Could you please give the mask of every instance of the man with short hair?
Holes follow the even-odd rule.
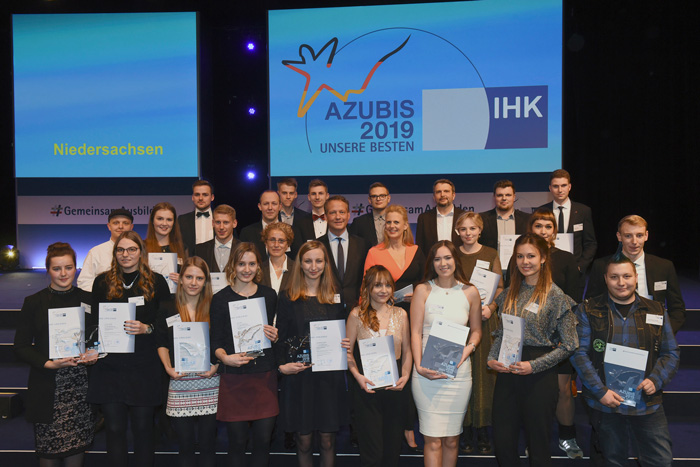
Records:
[[[368,212],[356,218],[348,228],[351,234],[358,236],[364,239],[369,248],[384,241],[385,211],[392,199],[386,186],[378,181],[370,185],[368,198],[371,209],[367,209]]]
[[[94,280],[96,276],[110,269],[113,257],[114,243],[123,231],[131,231],[133,228],[133,215],[127,209],[114,209],[108,216],[108,221],[107,226],[110,233],[110,238],[109,240],[90,249],[84,261],[83,266],[77,280],[77,287],[91,293]]]
[[[262,216],[261,220],[253,224],[247,226],[241,231],[240,240],[244,242],[249,242],[254,243],[263,261],[268,259],[267,250],[261,238],[261,233],[267,225],[278,221],[280,209],[280,198],[278,192],[271,190],[266,190],[261,195],[259,199],[258,208],[261,212]]]
[[[327,228],[327,223],[324,206],[329,197],[328,188],[325,182],[319,179],[314,179],[309,184],[309,191],[307,197],[312,206],[312,220],[314,229],[314,233],[316,240],[326,234]]]
[[[420,214],[417,220],[416,233],[416,243],[427,256],[432,246],[439,241],[444,240],[450,240],[456,245],[461,245],[461,240],[454,227],[454,223],[464,212],[462,209],[454,205],[454,200],[456,196],[455,186],[450,180],[444,179],[439,179],[433,183],[433,196],[436,207],[426,211]]]
[[[674,334],[678,332],[685,321],[686,307],[681,292],[674,265],[671,261],[649,254],[645,253],[644,248],[645,243],[648,239],[648,223],[639,215],[629,215],[620,220],[618,227],[617,238],[622,247],[622,254],[631,260],[634,264],[639,278],[637,290],[640,296],[660,302],[666,308]],[[594,261],[591,271],[585,297],[593,297],[599,295],[605,291],[604,273],[606,262],[610,256]]]
[[[223,272],[228,262],[231,252],[238,242],[233,235],[234,230],[237,225],[236,212],[234,208],[225,204],[216,207],[213,212],[212,221],[213,228],[215,235],[214,239],[204,243],[196,245],[194,255],[203,259],[207,264],[211,272]]]
[[[206,242],[214,238],[214,232],[212,228],[211,204],[214,199],[213,187],[207,180],[198,180],[193,183],[192,188],[193,191],[192,200],[196,210],[177,216],[183,243],[190,255],[194,251],[197,244]]]
[[[597,248],[597,243],[590,208],[583,204],[572,201],[569,196],[572,187],[570,174],[564,168],[553,171],[550,177],[549,190],[554,200],[541,206],[552,211],[557,219],[557,229],[559,233],[572,233],[574,242],[573,253],[582,276],[581,292],[585,281],[585,273],[594,259]]]
[[[528,226],[529,215],[514,208],[515,196],[516,191],[513,183],[509,180],[500,180],[495,183],[493,191],[495,205],[494,209],[480,213],[483,221],[484,225],[480,239],[480,244],[496,249],[500,252],[500,241],[501,235],[520,235],[527,232]],[[502,269],[507,270],[509,264],[502,264]]]
[[[331,261],[331,265],[340,293],[340,299],[348,313],[357,305],[362,281],[364,264],[368,249],[363,239],[348,233],[347,226],[350,216],[349,202],[342,196],[336,195],[328,198],[324,207],[324,211],[327,217],[328,227],[327,233],[318,239],[327,248]]]
[[[279,221],[287,224],[292,227],[294,234],[294,240],[290,246],[292,256],[295,256],[299,249],[305,242],[316,238],[311,215],[305,211],[295,208],[294,203],[298,196],[297,190],[298,186],[297,181],[293,178],[285,178],[277,183],[277,191],[279,195],[281,207],[279,215]]]
[[[677,371],[679,362],[679,348],[673,334],[668,315],[659,303],[645,298],[636,293],[638,275],[635,265],[629,257],[619,254],[607,259],[603,267],[606,288],[602,294],[585,300],[576,310],[578,338],[580,344],[571,359],[583,383],[583,396],[591,411],[591,421],[594,431],[592,438],[596,439],[607,466],[627,466],[628,455],[629,433],[635,438],[640,465],[659,467],[672,465],[671,439],[662,403],[662,390],[670,381]],[[641,392],[640,400],[633,403],[625,403],[625,398],[613,389],[615,383],[605,368],[605,352],[610,343],[648,351],[643,378],[633,382],[634,389]]]

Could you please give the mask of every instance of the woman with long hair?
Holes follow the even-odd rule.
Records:
[[[124,333],[135,336],[134,353],[110,353],[95,364],[91,371],[88,398],[89,402],[100,405],[105,421],[108,460],[112,466],[127,466],[127,429],[129,418],[133,437],[136,466],[151,466],[154,460],[154,445],[153,422],[155,409],[162,404],[162,366],[158,357],[155,335],[153,331],[157,313],[163,303],[170,295],[166,280],[159,274],[153,273],[148,265],[146,252],[142,240],[135,231],[122,232],[115,243],[111,268],[96,277],[93,287],[90,320],[94,326],[99,324],[100,303],[136,303],[136,319],[124,321]]]
[[[464,429],[460,441],[460,449],[467,454],[474,452],[473,437],[473,427],[476,426],[477,440],[477,448],[480,454],[489,453],[492,449],[488,429],[492,423],[492,411],[493,389],[495,385],[496,374],[487,367],[488,353],[492,343],[491,333],[496,330],[498,325],[497,306],[494,301],[487,305],[481,304],[482,328],[482,336],[481,343],[474,352],[471,359],[473,381],[472,392],[464,422]],[[466,278],[471,278],[475,268],[480,268],[501,275],[494,299],[503,291],[503,281],[500,261],[497,250],[480,244],[479,239],[483,230],[483,221],[479,213],[465,212],[455,221],[455,228],[461,240],[461,244],[457,249],[459,263]]]
[[[79,467],[83,465],[85,451],[93,439],[93,424],[90,407],[87,401],[88,379],[86,364],[93,364],[96,358],[83,354],[77,357],[50,358],[49,329],[49,310],[80,307],[90,303],[90,294],[73,285],[76,272],[76,254],[69,244],[58,242],[47,247],[46,267],[50,280],[50,286],[24,299],[14,341],[14,350],[18,359],[30,365],[28,389],[25,401],[27,421],[34,424],[36,452],[41,467],[59,467],[62,463],[66,467]],[[84,341],[84,335],[76,338]]]
[[[384,241],[370,249],[366,258],[364,268],[365,272],[375,265],[382,265],[391,273],[395,286],[395,290],[401,290],[408,286],[415,286],[421,282],[425,267],[425,259],[424,252],[414,243],[406,209],[399,205],[391,205],[386,208],[385,215]],[[408,395],[405,399],[406,404],[404,417],[405,421],[404,430],[405,441],[410,450],[420,453],[420,450],[415,442],[414,428],[417,414],[411,393],[411,386],[409,383],[404,390]],[[408,312],[413,292],[405,293],[395,304]]]
[[[150,214],[145,245],[147,253],[176,253],[178,258],[178,269],[183,263],[189,253],[184,246],[177,219],[177,215],[175,207],[171,204],[167,202],[162,202],[155,205]],[[179,279],[177,271],[169,274],[169,279],[177,284]]]
[[[519,465],[518,441],[520,426],[524,426],[530,462],[533,466],[548,466],[552,463],[549,445],[551,426],[558,398],[556,367],[558,363],[571,355],[578,346],[574,315],[571,308],[575,303],[551,280],[549,249],[546,241],[536,234],[528,233],[517,238],[514,247],[514,256],[509,265],[510,286],[496,299],[503,320],[508,315],[517,316],[525,320],[522,338],[523,347],[521,360],[507,366],[498,361],[503,335],[502,325],[497,331],[489,355],[488,366],[498,372],[494,391],[493,410],[493,425],[495,452],[500,465],[506,466]]]
[[[281,426],[284,431],[296,433],[297,455],[299,467],[311,467],[313,463],[313,433],[319,433],[321,467],[332,467],[335,462],[335,439],[340,427],[348,422],[348,405],[344,371],[311,372],[309,362],[298,361],[291,354],[297,354],[292,349],[308,348],[311,321],[345,320],[344,311],[335,286],[328,253],[322,243],[314,240],[304,243],[298,253],[292,272],[289,289],[280,293],[277,322],[281,344],[277,350],[278,370],[282,374],[280,395],[281,409]],[[349,347],[347,338],[343,346]]]
[[[384,266],[376,265],[366,271],[360,294],[360,305],[351,311],[347,321],[346,332],[352,351],[348,353],[348,369],[358,383],[359,390],[353,391],[353,407],[359,444],[361,466],[397,466],[399,462],[404,424],[404,414],[406,405],[404,389],[408,381],[412,366],[412,360],[410,346],[410,331],[407,313],[401,308],[393,305],[394,282],[391,273]],[[400,374],[396,386],[376,389],[369,389],[376,384],[365,376],[359,350],[355,345],[356,341],[388,335],[393,336],[394,350]]]
[[[217,419],[226,423],[229,443],[229,457],[230,465],[242,466],[246,464],[246,448],[249,432],[252,427],[252,454],[250,465],[254,467],[266,467],[269,462],[269,447],[276,418],[279,412],[277,378],[273,349],[263,349],[261,355],[252,355],[236,347],[229,310],[230,303],[261,298],[264,302],[267,322],[272,324],[277,303],[277,295],[273,289],[260,284],[262,275],[260,254],[253,243],[241,242],[231,252],[225,273],[229,285],[214,295],[211,308],[211,347],[215,356],[221,363],[219,370],[221,378]],[[263,334],[273,343],[277,342],[278,332],[271,324],[263,325]]]
[[[438,241],[430,250],[426,263],[424,281],[416,287],[411,304],[411,340],[414,365],[412,384],[413,394],[418,412],[421,432],[425,437],[424,464],[431,467],[456,465],[458,452],[458,440],[461,433],[472,385],[470,356],[481,342],[481,305],[479,293],[468,281],[458,263],[456,247],[449,241]],[[471,328],[459,362],[455,378],[449,380],[446,375],[421,366],[423,353],[434,320],[446,320]]]
[[[551,273],[553,282],[578,304],[582,299],[579,285],[581,276],[574,255],[567,251],[561,250],[554,246],[557,235],[557,222],[552,210],[541,208],[533,213],[530,218],[528,231],[541,236],[547,243],[549,247]],[[571,458],[581,458],[583,454],[576,440],[576,429],[574,421],[575,406],[572,392],[575,392],[575,385],[572,390],[572,376],[575,370],[568,358],[561,361],[557,366],[559,395],[556,412],[556,416],[558,423],[559,445]]]
[[[196,256],[185,259],[174,300],[167,301],[159,313],[156,329],[156,337],[160,359],[170,379],[166,409],[166,414],[170,419],[170,423],[177,436],[179,447],[179,466],[184,467],[195,466],[195,445],[199,445],[200,457],[199,467],[211,467],[215,465],[217,423],[216,419],[219,385],[218,364],[211,364],[210,369],[203,373],[180,373],[175,370],[173,327],[175,323],[204,322],[209,323],[212,292],[209,269],[205,261]]]

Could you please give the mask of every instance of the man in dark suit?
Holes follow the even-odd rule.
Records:
[[[674,335],[681,328],[685,320],[686,308],[680,289],[675,269],[672,262],[644,252],[644,245],[648,238],[648,223],[639,215],[630,215],[623,218],[618,224],[617,238],[621,243],[622,253],[634,263],[638,278],[637,293],[646,298],[650,298],[663,304],[667,311]],[[610,256],[594,260],[586,292],[586,298],[598,296],[607,291],[604,279],[605,266]]]
[[[426,211],[419,215],[417,222],[416,233],[416,244],[419,246],[426,256],[433,245],[441,240],[451,240],[456,246],[461,244],[460,238],[454,227],[456,220],[465,212],[454,205],[454,201],[456,194],[454,184],[449,180],[445,179],[441,179],[434,182],[433,189],[433,195],[436,207]]]
[[[295,257],[299,249],[306,241],[316,239],[315,235],[313,223],[311,215],[305,211],[295,208],[294,203],[298,196],[297,190],[298,186],[297,181],[293,178],[286,178],[277,183],[278,194],[280,198],[281,209],[279,215],[279,221],[287,224],[292,227],[294,235],[294,242],[290,245],[292,258]]]
[[[514,184],[509,180],[500,180],[495,183],[493,191],[494,195],[495,209],[480,213],[483,221],[484,225],[480,239],[481,244],[499,250],[500,236],[508,234],[513,235],[519,235],[527,232],[528,226],[529,214],[518,210],[514,209],[515,195],[515,191]],[[509,264],[502,264],[502,269],[507,270]]]
[[[327,216],[328,228],[327,233],[318,239],[327,248],[331,261],[331,267],[340,290],[341,301],[345,307],[346,313],[350,312],[358,303],[363,273],[364,264],[368,248],[362,238],[349,234],[347,227],[350,216],[349,202],[342,196],[336,195],[331,197],[326,201],[324,209]]]
[[[329,197],[328,187],[326,183],[319,179],[313,179],[309,184],[307,197],[312,207],[312,224],[314,231],[315,238],[317,239],[325,235],[327,231],[327,221],[324,209],[325,204]]]
[[[261,195],[259,200],[258,207],[262,214],[262,220],[247,226],[241,231],[240,240],[244,242],[254,243],[262,259],[266,261],[268,257],[267,250],[261,238],[261,233],[267,225],[278,221],[280,209],[280,198],[277,192],[272,190],[266,190]]]
[[[211,184],[205,180],[196,180],[192,187],[193,191],[192,200],[196,210],[178,216],[178,222],[184,246],[188,249],[189,254],[193,254],[196,245],[214,239],[214,233],[212,227],[211,204],[214,199],[213,188]]]
[[[597,248],[597,243],[593,224],[591,211],[588,206],[570,200],[569,195],[571,188],[570,174],[566,170],[560,169],[554,171],[551,175],[549,189],[553,197],[553,201],[540,207],[552,210],[557,220],[558,233],[573,233],[574,247],[573,253],[582,276],[582,282],[585,282],[585,273],[594,259]]]
[[[194,255],[203,259],[207,264],[211,272],[223,272],[230,256],[231,252],[239,241],[232,236],[237,223],[235,209],[229,205],[223,204],[216,207],[213,212],[212,220],[215,236],[212,240],[196,245]]]
[[[349,232],[364,239],[366,244],[370,247],[374,246],[383,241],[385,220],[385,212],[390,202],[391,197],[386,186],[379,182],[375,182],[370,186],[368,199],[371,207],[368,212],[356,218],[348,228]]]

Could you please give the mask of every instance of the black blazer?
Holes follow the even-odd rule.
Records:
[[[498,248],[498,237],[497,214],[496,209],[494,208],[491,210],[480,213],[483,221],[484,225],[479,242],[483,245],[496,249]],[[514,211],[515,227],[515,234],[522,234],[526,233],[528,228],[529,214],[516,209]],[[508,265],[506,264],[501,266],[507,269]]]
[[[597,249],[597,242],[594,229],[591,210],[588,206],[578,203],[572,201],[569,222],[565,229],[565,233],[573,233],[574,243],[574,248],[573,255],[582,274],[584,274],[594,259]],[[559,211],[554,212],[554,203],[551,202],[539,207],[552,211],[558,220]],[[575,225],[582,226],[582,230],[574,230]]]
[[[348,231],[353,235],[363,238],[368,247],[372,247],[378,245],[377,234],[374,222],[373,214],[371,211],[356,218],[348,227]]]
[[[216,261],[215,250],[215,239],[211,240],[200,244],[195,245],[194,255],[199,257],[203,259],[206,263],[209,268],[210,272],[225,272],[220,270]],[[236,245],[239,242],[235,237],[232,240],[231,250],[235,249]]]
[[[674,335],[681,328],[685,321],[686,313],[686,307],[682,296],[674,266],[671,261],[645,253],[645,266],[648,291],[654,300],[663,304],[668,312],[670,322]],[[607,289],[604,278],[605,266],[610,256],[594,260],[585,295],[586,299],[607,293]],[[662,282],[666,282],[665,290],[654,290],[663,288]]]
[[[290,246],[291,250],[290,258],[295,258],[299,250],[304,243],[310,240],[315,240],[315,233],[311,214],[298,208],[294,208],[294,218],[291,226],[294,233],[294,240]],[[279,221],[282,222],[280,215]]]
[[[262,222],[261,220],[253,224],[247,226],[241,231],[240,238],[240,242],[248,242],[253,243],[256,247],[258,251],[263,262],[265,262],[268,258],[267,250],[264,244],[261,239],[262,228]]]
[[[346,314],[356,306],[359,300],[359,296],[364,270],[364,265],[368,249],[363,239],[351,234],[349,236],[348,248],[345,254],[347,259],[345,272],[342,284],[338,277],[338,271],[331,251],[328,234],[326,234],[318,239],[327,249],[335,279],[340,291],[341,301],[344,305],[346,310]]]
[[[177,220],[180,230],[183,243],[187,251],[191,253],[195,251],[196,243],[195,214],[195,210],[178,216]],[[213,231],[213,224],[212,226],[212,233]],[[210,221],[211,223],[211,216]]]
[[[425,255],[427,256],[433,245],[438,242],[437,225],[437,209],[433,208],[420,214],[417,220],[416,233],[416,243]],[[452,238],[452,242],[456,245],[460,245],[461,241],[459,235],[455,232],[454,224],[457,220],[465,211],[454,205],[454,215],[452,221],[452,226],[451,230]]]
[[[291,271],[294,265],[294,261],[290,259],[287,259],[287,271],[283,273],[281,282],[279,292],[281,292],[288,289],[291,276]],[[262,272],[262,279],[260,283],[268,287],[272,288],[270,273],[269,261],[264,261],[261,266]]]
[[[574,256],[567,251],[561,250],[553,246],[550,250],[550,261],[551,273],[553,282],[563,290],[565,294],[572,298],[579,304],[582,299],[581,295],[583,291],[579,286],[580,273]]]

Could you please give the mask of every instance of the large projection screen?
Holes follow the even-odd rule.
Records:
[[[561,167],[562,150],[562,5],[560,1],[487,0],[483,1],[269,11],[270,172],[275,177],[454,174],[542,173]]]

